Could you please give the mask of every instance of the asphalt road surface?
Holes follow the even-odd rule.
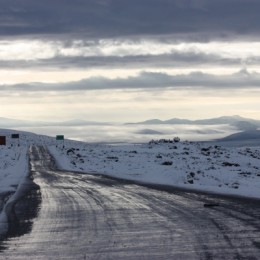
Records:
[[[113,259],[150,259],[260,259],[260,205],[259,201],[226,198],[209,195],[170,190],[156,189],[135,184],[87,174],[78,174],[55,170],[51,157],[43,147],[31,147],[31,164],[35,182],[40,186],[40,190],[33,193],[25,199],[21,205],[17,205],[16,210],[21,219],[11,228],[10,237],[1,244],[0,251],[0,259]]]

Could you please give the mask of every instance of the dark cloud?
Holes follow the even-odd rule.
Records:
[[[0,0],[0,36],[33,36],[40,35],[66,38],[73,33],[74,37],[85,38],[98,38],[113,37],[136,36],[145,36],[174,35],[178,39],[191,37],[193,40],[204,41],[214,38],[221,38],[238,36],[251,38],[260,36],[260,15],[259,17],[260,4],[260,0],[145,0],[47,0],[43,1],[29,0]]]
[[[134,77],[110,79],[102,77],[94,77],[75,82],[51,84],[47,83],[18,84],[16,85],[1,85],[0,91],[11,92],[36,92],[40,91],[44,92],[53,91],[59,92],[76,91],[98,90],[127,89],[151,89],[155,88],[160,90],[171,88],[192,88],[196,87],[198,88],[213,89],[217,91],[231,88],[236,89],[259,88],[260,84],[260,73],[250,73],[246,70],[242,70],[237,73],[229,75],[215,75],[199,72],[195,72],[185,75],[177,75],[175,76],[163,73],[158,73],[144,72],[139,75]]]

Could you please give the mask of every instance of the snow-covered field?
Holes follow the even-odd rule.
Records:
[[[27,175],[28,171],[28,166],[27,147],[23,146],[18,147],[12,147],[0,146],[0,162],[1,160],[0,169],[0,189],[1,193],[14,192],[16,189],[21,180]]]
[[[147,183],[167,185],[178,187],[224,194],[229,194],[260,198],[260,147],[221,147],[213,143],[185,142],[153,142],[145,144],[135,145],[120,145],[116,146],[97,144],[76,143],[72,146],[58,147],[52,145],[49,149],[57,161],[60,168],[67,170],[91,173],[99,173],[115,177]]]
[[[11,133],[18,133],[13,130],[0,130],[0,135],[7,135],[7,146],[0,146],[0,230],[4,230],[1,226],[6,220],[6,216],[4,216],[4,206],[12,199],[19,188],[25,181],[29,171],[29,163],[28,152],[30,145],[42,145],[47,146],[52,154],[55,158],[59,167],[66,170],[85,173],[102,174],[119,178],[136,181],[144,183],[167,185],[177,187],[217,193],[222,194],[230,194],[258,198],[260,199],[260,146],[247,145],[242,147],[238,145],[220,146],[216,143],[196,142],[187,142],[159,141],[141,144],[111,145],[87,143],[69,140],[65,140],[65,142],[57,141],[52,137],[23,132],[19,132],[20,136],[20,141],[11,138]]]
[[[7,219],[4,211],[2,211],[7,202],[16,191],[19,184],[23,182],[25,178],[28,173],[28,162],[27,151],[26,147],[12,147],[0,146],[0,205],[0,234],[6,232],[7,227],[6,223]]]

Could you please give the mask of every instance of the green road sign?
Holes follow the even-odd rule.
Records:
[[[57,135],[56,138],[56,140],[64,140],[64,135]]]

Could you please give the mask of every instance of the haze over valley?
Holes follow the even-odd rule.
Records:
[[[9,128],[54,136],[61,133],[70,139],[92,142],[146,142],[152,139],[163,139],[161,138],[171,139],[175,136],[179,136],[182,140],[201,141],[207,141],[226,137],[227,136],[238,132],[251,131],[256,130],[260,128],[260,120],[256,120],[242,117],[237,115],[235,116],[224,116],[216,118],[196,120],[179,119],[177,118],[166,120],[153,119],[140,122],[124,122],[119,123],[109,122],[102,122],[82,120],[73,120],[61,122],[46,122],[38,121],[18,120],[3,118],[0,119],[0,128]]]

